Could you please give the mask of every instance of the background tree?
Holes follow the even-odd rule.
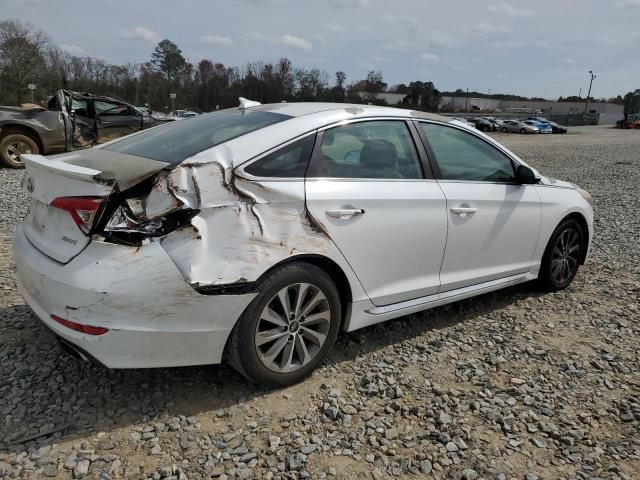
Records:
[[[335,85],[332,90],[333,94],[332,100],[336,102],[344,102],[346,99],[346,95],[345,84],[347,76],[346,76],[345,72],[341,71],[337,71],[335,74]]]
[[[625,116],[625,118],[629,115],[633,114],[640,113],[640,89],[637,89],[633,92],[628,92],[623,98],[623,102],[624,108],[623,112]]]
[[[363,91],[365,92],[365,96],[364,100],[368,103],[372,103],[376,102],[379,93],[381,93],[386,89],[387,85],[383,80],[383,77],[381,71],[372,71],[367,72],[367,76],[363,84]]]
[[[38,80],[46,65],[44,55],[49,41],[44,32],[35,29],[32,25],[15,20],[0,21],[0,83],[2,87],[0,91],[0,102],[5,103],[22,103],[28,95],[27,83],[39,84]]]
[[[172,86],[172,79],[175,81],[186,65],[186,61],[182,54],[182,52],[176,44],[167,39],[164,39],[157,44],[154,51],[151,55],[151,63],[159,70],[165,74],[168,80],[169,88]]]

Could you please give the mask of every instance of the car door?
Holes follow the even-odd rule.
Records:
[[[442,124],[419,122],[418,127],[428,148],[436,177],[446,197],[448,222],[448,233],[446,247],[440,275],[441,292],[452,290],[527,272],[533,267],[533,257],[541,225],[541,210],[540,199],[535,185],[523,185],[516,182],[514,163],[506,154],[480,136],[461,128]]]
[[[142,116],[128,105],[104,99],[96,100],[93,102],[95,113],[95,118],[98,135],[98,143],[103,143],[122,136],[135,132],[142,128]]]
[[[369,297],[375,305],[386,305],[437,293],[439,286],[439,274],[446,238],[446,203],[442,190],[433,178],[424,154],[424,146],[420,143],[412,123],[390,119],[353,122],[319,132],[310,166],[306,176],[306,195],[307,207],[312,216],[323,226],[357,275]]]

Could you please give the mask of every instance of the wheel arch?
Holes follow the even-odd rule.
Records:
[[[559,225],[565,221],[571,219],[573,219],[577,221],[583,231],[583,235],[585,243],[585,247],[581,253],[580,265],[584,265],[589,247],[590,237],[590,233],[588,223],[584,215],[579,212],[572,212],[565,216],[558,224]]]
[[[38,146],[40,153],[44,153],[44,144],[41,137],[35,129],[29,126],[17,123],[9,123],[0,125],[0,139],[10,133],[20,133],[25,135],[35,141]]]
[[[332,280],[335,284],[339,294],[342,308],[342,316],[341,321],[343,325],[347,315],[347,307],[353,300],[351,285],[345,272],[335,261],[328,257],[317,254],[301,254],[289,257],[279,262],[271,267],[259,277],[256,282],[260,282],[262,278],[266,277],[275,269],[288,264],[298,262],[308,263],[322,269]]]

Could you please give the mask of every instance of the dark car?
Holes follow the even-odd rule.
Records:
[[[562,126],[552,121],[548,120],[543,117],[529,117],[528,120],[536,121],[549,124],[550,125],[552,129],[552,133],[557,134],[562,134],[567,133],[568,130],[567,127]]]
[[[49,99],[46,109],[33,104],[23,107],[0,107],[0,163],[10,168],[24,168],[20,158],[21,154],[53,154],[92,146],[150,127],[152,123],[152,118],[127,102],[113,98],[65,90],[60,90]]]
[[[468,120],[474,124],[475,128],[481,131],[487,132],[496,131],[497,129],[497,124],[492,123],[489,119],[483,118],[476,118]]]

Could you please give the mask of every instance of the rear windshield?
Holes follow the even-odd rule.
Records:
[[[102,148],[120,153],[143,157],[168,163],[173,166],[194,155],[205,150],[256,130],[281,122],[293,117],[278,113],[259,111],[247,111],[239,109],[227,109],[169,123],[122,139]]]

